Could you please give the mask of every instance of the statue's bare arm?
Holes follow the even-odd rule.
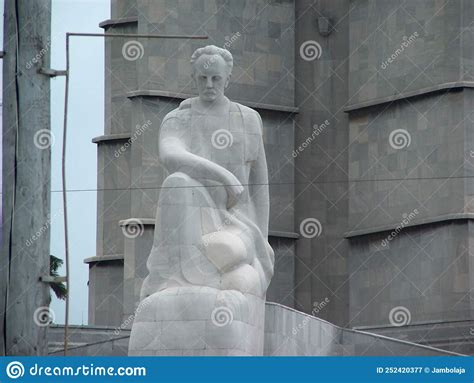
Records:
[[[202,157],[196,155],[190,152],[187,148],[184,139],[185,132],[177,118],[169,118],[163,122],[161,129],[159,141],[159,147],[160,159],[166,168],[171,173],[178,172],[182,172],[196,179],[206,179],[221,183],[226,189],[228,196],[228,200],[227,207],[229,208],[235,205],[240,197],[244,189],[240,182],[231,172],[219,165]]]

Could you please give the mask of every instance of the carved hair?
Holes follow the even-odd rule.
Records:
[[[210,55],[212,56],[217,55],[223,58],[228,68],[230,74],[233,68],[233,57],[231,53],[227,50],[213,45],[210,45],[197,49],[193,54],[190,61],[193,68],[196,61],[203,55]]]

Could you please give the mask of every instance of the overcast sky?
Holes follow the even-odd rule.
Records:
[[[88,267],[82,260],[96,255],[96,207],[97,195],[94,191],[97,187],[97,146],[91,143],[92,138],[103,134],[104,116],[104,45],[103,38],[93,37],[71,37],[70,42],[70,74],[67,158],[67,176],[70,260],[71,275],[70,308],[70,324],[87,324],[88,280]],[[65,69],[65,32],[104,32],[98,27],[98,23],[110,17],[110,0],[52,0],[51,64],[53,69]],[[52,165],[51,254],[64,259],[64,237],[62,207],[61,152],[64,99],[64,77],[51,80],[51,124],[55,142],[52,148]],[[55,315],[55,323],[64,323],[64,303],[54,298],[50,307]]]

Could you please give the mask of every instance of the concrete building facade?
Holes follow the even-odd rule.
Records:
[[[167,175],[158,160],[158,136],[161,119],[184,99],[195,94],[190,77],[189,57],[197,47],[213,44],[229,49],[234,57],[234,69],[228,97],[256,109],[262,117],[269,173],[271,208],[269,240],[276,254],[275,274],[266,299],[312,315],[344,328],[358,329],[473,355],[474,320],[472,235],[474,151],[473,77],[474,73],[474,3],[462,0],[248,0],[134,1],[116,0],[112,1],[111,18],[101,24],[106,33],[116,33],[208,35],[208,40],[182,40],[135,38],[105,38],[105,135],[93,139],[98,149],[97,255],[86,260],[90,267],[89,294],[89,324],[117,328],[134,315],[152,241],[155,210],[161,184]]]

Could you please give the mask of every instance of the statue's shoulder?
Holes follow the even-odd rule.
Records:
[[[236,102],[232,102],[232,106],[233,110],[241,113],[243,118],[246,130],[250,133],[257,134],[262,134],[262,120],[260,114],[255,110],[249,107]]]
[[[255,110],[249,107],[239,103],[231,101],[233,110],[239,110],[245,116],[250,116],[255,118],[260,118],[260,117],[259,113]]]
[[[193,98],[189,98],[182,101],[179,106],[176,110],[183,112],[188,111],[191,109],[193,101],[197,99],[199,97],[191,97]]]
[[[165,116],[163,120],[163,123],[169,120],[173,119],[177,119],[182,121],[186,121],[189,117],[191,109],[192,101],[195,98],[189,98],[184,100],[183,100],[177,108],[171,111],[167,114]]]

